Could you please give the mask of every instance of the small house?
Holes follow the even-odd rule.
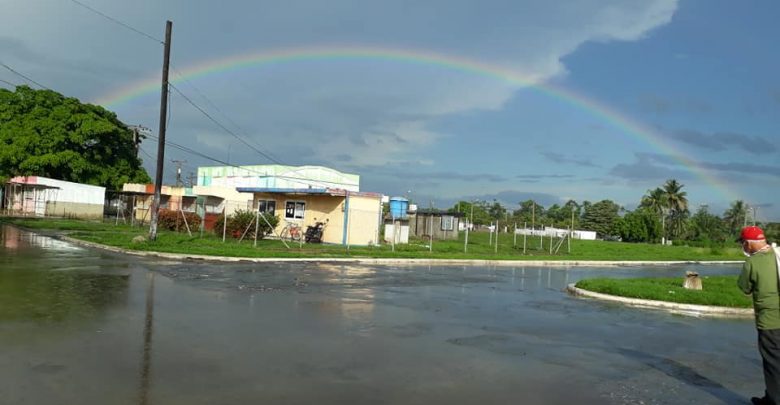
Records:
[[[458,239],[459,235],[459,224],[463,215],[462,213],[451,213],[446,211],[431,209],[419,209],[409,218],[409,231],[413,236],[423,239],[430,239],[432,236],[434,240],[439,240]]]
[[[379,241],[379,230],[382,210],[380,193],[354,192],[341,189],[314,188],[302,189],[253,188],[238,187],[236,191],[253,194],[253,208],[265,213],[271,213],[280,219],[275,231],[278,236],[289,225],[298,227],[304,233],[308,226],[313,226],[317,222],[325,222],[322,241],[326,243],[350,245],[376,245]]]
[[[11,215],[52,216],[88,219],[98,219],[103,217],[103,211],[105,195],[105,188],[96,186],[59,180],[40,176],[19,176],[11,179],[5,184],[1,205],[3,210]]]

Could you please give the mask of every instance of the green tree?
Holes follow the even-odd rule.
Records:
[[[640,207],[647,209],[656,214],[660,219],[664,212],[667,208],[667,199],[664,190],[660,188],[657,188],[653,190],[648,190],[646,194],[642,198],[640,203]]]
[[[622,218],[616,222],[615,229],[619,234],[622,240],[628,242],[654,242],[660,239],[661,231],[661,224],[659,218],[652,210],[645,208],[638,208],[638,209],[628,213]]]
[[[690,238],[693,240],[706,242],[707,241],[717,242],[721,243],[726,241],[728,232],[724,221],[716,215],[709,213],[707,206],[701,206],[691,218]]]
[[[545,211],[544,207],[540,205],[530,198],[529,200],[523,201],[519,203],[520,207],[513,212],[513,220],[520,224],[526,223],[529,228],[533,225],[537,227],[544,223],[545,219],[544,215]]]
[[[748,208],[746,203],[741,200],[737,200],[732,202],[729,208],[724,213],[724,220],[728,230],[731,235],[737,235],[746,222]]]
[[[463,214],[465,218],[470,218],[472,214],[472,204],[473,206],[473,224],[478,225],[488,225],[491,221],[491,217],[486,208],[486,203],[482,202],[476,202],[460,201],[447,211],[454,213],[459,212]]]
[[[0,89],[0,176],[0,183],[13,176],[26,175],[44,176],[62,180],[102,186],[112,189],[120,189],[124,183],[131,182],[145,183],[151,181],[137,157],[132,131],[112,113],[99,106],[83,103],[50,90],[35,90],[25,86],[18,86],[15,91]]]
[[[687,220],[689,216],[687,192],[682,191],[683,185],[674,179],[668,179],[663,187],[664,194],[666,201],[666,208],[668,209],[667,222],[668,233],[671,237],[678,238],[684,237],[686,230]]]
[[[604,238],[618,235],[620,231],[615,229],[615,223],[619,220],[618,212],[621,210],[619,205],[610,200],[603,200],[586,207],[583,216],[582,227],[586,230],[595,231],[599,237]]]

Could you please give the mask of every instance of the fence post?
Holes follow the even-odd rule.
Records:
[[[497,255],[499,240],[499,222],[497,219],[496,224],[496,230],[495,245],[495,249],[494,251]]]
[[[254,239],[254,247],[257,247],[257,236],[259,232],[259,209],[257,209],[256,212],[255,230]]]
[[[524,226],[523,243],[523,252],[524,256],[526,254],[527,238],[527,222],[524,222]]]
[[[226,237],[226,227],[228,219],[226,214],[227,208],[227,200],[224,201],[223,212],[223,231],[222,240],[224,244]]]

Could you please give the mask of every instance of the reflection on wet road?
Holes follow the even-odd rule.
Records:
[[[742,403],[763,389],[753,326],[750,321],[691,318],[572,298],[561,291],[567,283],[591,276],[679,276],[692,269],[704,274],[736,273],[737,267],[708,267],[584,269],[427,266],[373,266],[337,264],[248,264],[180,263],[141,259],[81,248],[7,227],[0,227],[0,396],[2,403],[159,404],[309,403],[465,404],[469,403],[583,404]]]

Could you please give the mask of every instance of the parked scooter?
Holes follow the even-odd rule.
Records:
[[[315,225],[311,226],[311,225],[307,227],[305,234],[305,243],[321,243],[324,229],[327,224],[328,220],[322,222],[316,221],[315,217]]]

